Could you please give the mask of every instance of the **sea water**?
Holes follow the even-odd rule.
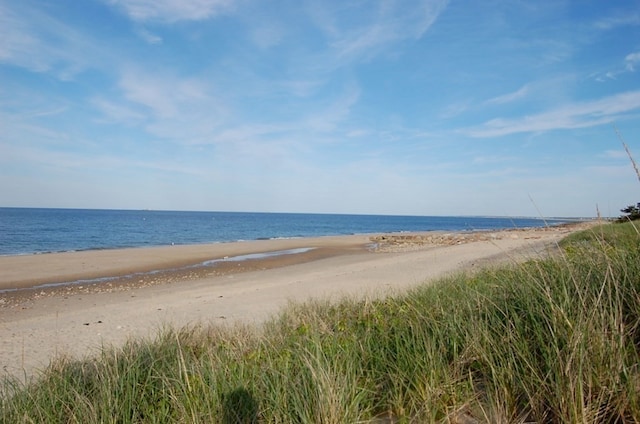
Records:
[[[0,255],[17,255],[56,252],[208,243],[270,239],[395,232],[492,230],[552,225],[568,221],[567,219],[551,219],[491,217],[399,216],[285,213],[211,212],[128,210],[48,209],[32,208],[0,208]]]

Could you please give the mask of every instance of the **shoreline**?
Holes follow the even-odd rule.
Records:
[[[0,278],[0,296],[25,290],[55,288],[47,286],[73,286],[77,282],[89,284],[101,284],[98,280],[126,280],[138,277],[146,277],[157,274],[187,271],[191,268],[216,268],[205,263],[219,260],[220,268],[224,268],[224,260],[249,255],[256,255],[300,249],[313,249],[309,251],[294,254],[297,258],[316,257],[312,251],[329,247],[347,249],[365,249],[371,235],[355,235],[351,236],[329,236],[313,238],[299,238],[260,240],[204,244],[145,247],[139,248],[110,249],[62,252],[28,255],[0,256],[0,269],[4,270]],[[246,259],[246,262],[262,261],[270,258]]]
[[[0,310],[17,307],[26,303],[33,303],[44,298],[66,297],[81,294],[109,293],[133,290],[176,282],[214,278],[284,267],[350,254],[371,253],[371,239],[379,234],[359,234],[342,236],[327,236],[308,238],[285,238],[205,244],[162,246],[135,248],[94,250],[0,257]],[[268,253],[285,251],[295,249],[309,249],[304,252],[294,254],[269,256]],[[243,256],[268,254],[268,256],[240,261],[224,260]],[[217,261],[216,266],[209,266],[204,263]]]
[[[158,211],[57,209],[25,208],[0,208],[0,214],[10,227],[16,227],[18,232],[9,231],[5,241],[0,248],[0,256],[12,256],[134,248],[151,248],[160,246],[220,243],[232,243],[238,241],[271,240],[281,238],[308,238],[390,232],[455,231],[496,230],[512,228],[541,227],[586,219],[573,217],[481,216],[470,215],[434,216],[288,213]]]
[[[342,248],[366,250],[370,245],[372,250],[387,238],[406,238],[434,239],[422,244],[448,244],[446,238],[453,234],[455,242],[463,241],[469,235],[515,233],[529,231],[553,231],[590,225],[590,222],[580,221],[541,227],[528,227],[493,230],[475,230],[372,233],[310,237],[277,238],[196,244],[154,246],[39,253],[14,255],[0,255],[0,296],[31,290],[42,290],[79,285],[97,285],[105,283],[132,280],[138,277],[145,279],[153,274],[161,274],[184,271],[194,268],[214,267],[209,263],[249,255],[255,255],[299,249],[313,250],[329,246]],[[297,258],[315,257],[319,255],[296,253]],[[248,258],[247,261],[263,260],[259,258]],[[226,268],[223,264],[219,264],[215,267]]]
[[[186,243],[142,244],[138,245],[134,244],[127,246],[97,246],[73,249],[59,250],[11,251],[0,253],[0,259],[4,258],[58,254],[68,254],[101,251],[149,249],[172,247],[218,245],[241,243],[266,242],[284,240],[315,239],[329,237],[347,237],[367,235],[386,234],[439,233],[465,233],[511,231],[528,230],[577,225],[594,221],[597,218],[540,218],[524,217],[512,217],[508,219],[523,220],[532,220],[539,221],[541,225],[517,226],[512,226],[485,228],[466,227],[449,229],[443,228],[419,230],[401,230],[337,233],[318,235],[300,235],[263,237],[242,239],[225,239],[205,241],[197,241]],[[495,216],[469,216],[469,218],[480,219],[484,218],[491,219],[507,219],[507,217]],[[464,216],[454,216],[450,218],[464,218]]]
[[[471,234],[442,233],[436,239],[433,232],[325,237],[308,239],[276,240],[211,245],[87,252],[32,256],[39,261],[26,264],[24,257],[0,258],[2,285],[20,280],[25,288],[31,281],[80,274],[130,272],[136,270],[197,263],[212,259],[300,248],[314,248],[301,253],[261,257],[249,260],[220,262],[223,266],[189,268],[149,274],[147,278],[118,278],[114,282],[20,291],[0,294],[0,373],[23,380],[36,376],[56,358],[64,357],[81,359],[95,356],[105,348],[122,346],[128,339],[153,338],[163,326],[178,328],[191,325],[248,325],[264,323],[292,302],[303,302],[311,299],[370,298],[384,296],[452,274],[503,262],[516,262],[548,254],[565,235],[586,227],[577,225],[542,229],[522,229]],[[378,249],[368,248],[375,239]]]
[[[148,271],[137,271],[127,274],[119,276],[113,275],[107,275],[100,277],[86,278],[70,281],[50,282],[46,282],[20,287],[0,289],[0,295],[32,290],[57,289],[82,285],[87,285],[91,286],[123,280],[143,279],[167,273],[175,274],[194,270],[198,268],[212,268],[219,264],[221,265],[225,262],[239,262],[253,260],[257,260],[292,254],[299,254],[308,252],[316,248],[298,248],[292,249],[259,253],[253,253],[229,257],[217,258],[191,265],[186,265],[173,268],[166,268],[155,269]]]
[[[285,237],[263,238],[248,240],[241,239],[237,240],[212,241],[208,242],[180,243],[146,245],[105,247],[98,247],[82,249],[70,250],[35,251],[30,252],[10,253],[6,253],[0,254],[0,258],[7,257],[13,257],[32,256],[56,254],[64,254],[79,253],[97,251],[128,250],[149,249],[169,247],[192,246],[202,246],[222,244],[251,242],[260,241],[283,240],[290,240],[310,238],[320,238],[325,236],[310,237],[300,236],[298,237]],[[339,237],[343,236],[358,235],[356,234],[345,234],[343,235],[329,235],[325,237],[330,237],[334,236]]]

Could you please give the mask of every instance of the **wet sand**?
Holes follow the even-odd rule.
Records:
[[[78,358],[97,354],[104,346],[119,346],[131,337],[152,337],[164,326],[207,324],[261,323],[281,310],[288,302],[322,298],[380,296],[456,272],[502,261],[518,261],[546,253],[563,237],[584,225],[470,234],[410,235],[364,235],[226,243],[203,245],[78,252],[6,257],[0,259],[0,333],[0,364],[4,374],[22,378],[35,375],[55,358],[63,355]],[[312,249],[301,253],[281,254],[257,259],[235,260],[238,256],[286,251],[291,249]],[[208,267],[201,264],[212,260],[217,261]]]

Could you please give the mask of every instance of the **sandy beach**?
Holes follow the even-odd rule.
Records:
[[[98,353],[103,346],[119,346],[131,337],[152,337],[165,325],[178,327],[197,324],[261,323],[275,314],[289,302],[320,298],[379,296],[426,282],[445,275],[502,261],[518,261],[546,253],[564,236],[589,224],[580,224],[547,228],[476,233],[364,235],[226,243],[203,245],[95,251],[0,257],[0,363],[4,374],[23,378],[35,375],[56,357],[63,355],[79,358]]]

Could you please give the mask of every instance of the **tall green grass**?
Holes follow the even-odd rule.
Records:
[[[60,361],[51,366],[37,382],[24,386],[14,380],[6,380],[0,415],[1,422],[112,423],[164,423],[168,422],[225,423],[504,422],[640,422],[640,236],[631,224],[602,226],[568,238],[561,245],[561,253],[550,258],[460,275],[395,296],[376,300],[319,301],[292,305],[262,328],[238,327],[230,330],[216,327],[197,327],[163,330],[154,340],[132,341],[120,349],[105,349],[101,357],[82,361]]]

